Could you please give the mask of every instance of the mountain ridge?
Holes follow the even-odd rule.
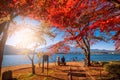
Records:
[[[25,49],[18,49],[13,46],[9,45],[6,45],[4,51],[4,55],[15,55],[19,54],[20,51]],[[91,49],[91,53],[98,54],[104,53],[109,54],[110,51],[110,53],[114,52],[114,50],[110,50],[102,49],[104,50],[96,49]],[[70,51],[67,53],[83,53],[83,51],[79,48],[70,47]],[[40,52],[40,50],[44,51],[49,50],[47,48],[49,47],[47,47],[39,49]],[[120,50],[116,53],[119,53],[120,55]]]

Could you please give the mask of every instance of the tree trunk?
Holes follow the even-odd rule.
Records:
[[[4,50],[5,43],[4,45],[3,41],[4,43],[3,38],[1,42],[3,43],[0,43],[0,78],[1,76],[2,63]]]
[[[89,52],[86,56],[86,65],[87,67],[91,66],[90,59],[90,54]]]
[[[44,73],[44,56],[42,59],[42,73]]]
[[[86,37],[83,38],[83,42],[85,47],[84,50],[86,58],[85,63],[87,64],[85,65],[89,67],[90,65],[91,67],[90,58],[90,41],[87,36],[86,34]]]
[[[34,61],[32,58],[31,62],[32,60],[32,74],[35,74],[35,70]]]
[[[7,30],[8,32],[9,24],[8,22],[6,26],[6,23],[2,23],[4,24],[4,26],[0,26],[1,27],[5,28],[3,29],[3,33],[2,37],[0,41],[0,76],[1,78],[1,73],[2,63],[4,50],[5,45],[8,35]],[[0,35],[1,35],[1,34],[0,33]]]

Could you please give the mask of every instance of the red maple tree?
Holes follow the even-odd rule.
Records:
[[[116,41],[116,43],[118,43],[120,38],[119,35],[120,26],[119,28],[120,18],[120,13],[119,8],[115,6],[113,2],[105,0],[97,1],[99,0],[66,0],[56,1],[58,0],[50,1],[48,0],[49,1],[43,3],[46,3],[46,6],[44,6],[44,13],[48,14],[47,15],[48,21],[49,19],[52,24],[52,25],[58,28],[64,30],[62,31],[68,32],[70,33],[73,40],[78,41],[76,42],[81,45],[78,46],[81,48],[83,48],[84,45],[87,45],[84,50],[86,51],[84,52],[88,54],[86,55],[90,55],[90,42],[91,37],[90,36],[94,34],[94,33],[97,29],[101,31],[101,33],[105,33],[107,34],[111,32],[115,32],[116,34],[111,36],[111,39],[115,39]],[[116,46],[117,50],[120,45],[119,44]],[[88,65],[90,64],[90,60],[87,61]],[[82,43],[86,43],[84,44],[80,44],[82,39]],[[89,46],[89,49],[86,48],[88,48]],[[100,37],[99,39],[101,39]],[[48,2],[50,3],[47,3]]]

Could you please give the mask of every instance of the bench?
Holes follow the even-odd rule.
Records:
[[[58,65],[66,65],[66,62],[59,62]]]

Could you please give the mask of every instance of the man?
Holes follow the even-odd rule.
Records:
[[[64,64],[65,66],[65,60],[64,55],[61,59],[63,65]]]

